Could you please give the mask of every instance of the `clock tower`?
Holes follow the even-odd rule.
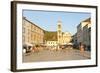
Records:
[[[58,28],[57,26],[57,33],[58,45],[61,45],[62,43],[62,22],[59,20],[57,24]]]

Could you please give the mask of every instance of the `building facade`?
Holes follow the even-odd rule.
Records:
[[[70,43],[72,39],[72,35],[68,32],[63,32],[62,37],[62,43],[63,45],[66,44]]]
[[[25,43],[30,44],[31,44],[32,40],[30,39],[32,39],[31,34],[31,23],[30,23],[24,18],[23,18],[22,31],[22,37],[23,41],[22,39],[24,45]]]
[[[31,25],[31,27],[32,31],[31,29],[32,34],[31,35],[32,39],[31,39],[33,44],[40,44],[44,43],[44,30],[37,26],[33,23],[33,25]]]
[[[22,35],[23,41],[22,39],[23,42],[23,46],[25,44],[29,44],[33,45],[33,46],[37,44],[41,44],[45,42],[43,41],[44,37],[44,30],[40,28],[40,27],[26,19],[27,18],[23,17],[23,21],[22,30],[23,31]]]
[[[91,44],[91,19],[89,18],[85,20],[80,23],[77,27],[77,40],[78,44],[81,43],[83,43],[87,48],[89,46],[90,48]]]
[[[87,19],[83,21],[77,26],[77,39],[78,37],[77,42],[80,43],[78,42],[83,42],[84,40],[83,38],[84,34],[84,30],[86,29],[83,29],[84,27],[89,26],[90,26],[90,25],[89,21],[86,21],[90,19],[88,19]]]
[[[83,44],[86,44],[84,45],[88,48],[86,49],[90,49],[91,43],[91,23],[89,18],[87,21],[86,19],[87,24],[83,27],[83,37],[84,41],[83,39]]]
[[[73,36],[73,44],[76,45],[77,45],[77,41],[78,37],[77,39],[77,34],[76,32]]]
[[[57,41],[46,41],[46,45],[49,46],[55,46],[53,47],[57,46]]]
[[[83,27],[88,23],[86,22],[81,22],[77,27],[77,36],[78,40],[77,38],[78,43],[83,42]]]

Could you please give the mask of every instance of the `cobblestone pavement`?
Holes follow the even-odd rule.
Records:
[[[91,55],[89,51],[85,51],[82,53],[78,50],[72,49],[68,50],[70,49],[66,50],[57,50],[59,51],[53,50],[55,51],[49,50],[42,50],[38,52],[30,53],[26,54],[28,55],[24,54],[23,55],[23,62],[37,62],[50,61],[58,61],[71,60],[81,60],[90,59],[91,57],[90,58]]]

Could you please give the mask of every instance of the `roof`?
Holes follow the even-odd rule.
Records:
[[[91,18],[87,18],[87,19],[82,22],[91,22]]]
[[[83,22],[91,22],[91,18],[88,18],[82,21]],[[79,25],[77,25],[77,28],[81,26],[81,21]]]

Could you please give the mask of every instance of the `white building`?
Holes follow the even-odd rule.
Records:
[[[46,41],[46,46],[57,46],[57,41]]]
[[[83,27],[87,25],[89,23],[85,21],[81,22],[77,27],[77,42],[79,43],[84,41],[83,36],[84,36],[83,31]]]
[[[81,43],[82,43],[87,47],[90,47],[91,45],[91,19],[89,18],[85,20],[80,23],[77,27],[77,40],[78,44]],[[89,48],[89,49],[90,49],[91,48]]]
[[[83,44],[85,44],[85,46],[89,49],[90,49],[91,43],[91,22],[90,21],[86,21],[89,23],[87,25],[83,27]]]

